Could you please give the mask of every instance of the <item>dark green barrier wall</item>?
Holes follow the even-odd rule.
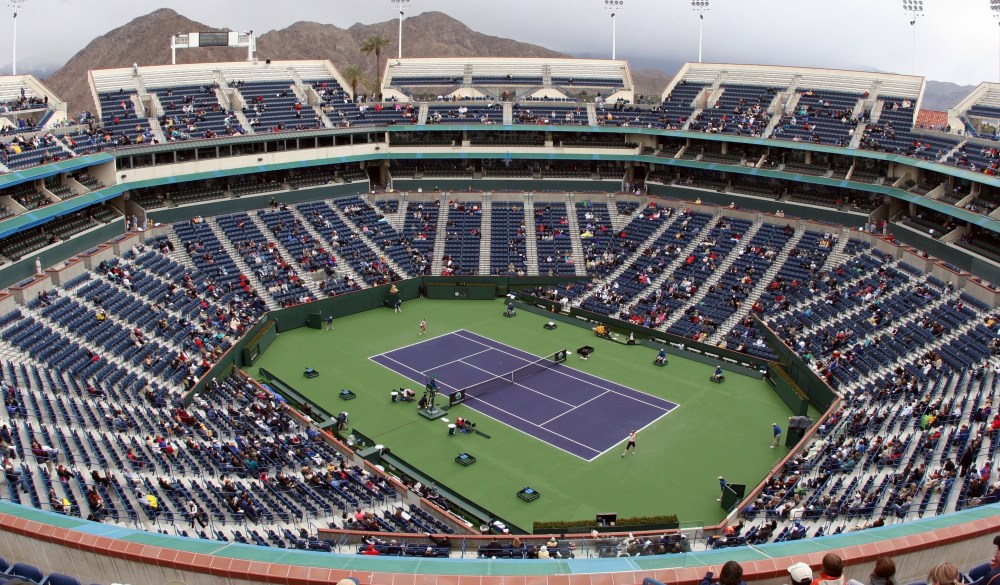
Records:
[[[570,312],[572,316],[578,316],[588,320],[604,323],[608,325],[613,331],[626,333],[635,332],[637,336],[662,340],[668,343],[682,343],[686,347],[705,353],[713,354],[733,360],[740,364],[748,364],[751,369],[758,370],[757,365],[769,363],[764,360],[726,349],[698,342],[657,330],[653,330],[626,322],[613,320],[606,316],[576,308],[572,308]]]
[[[457,192],[466,191],[491,191],[542,192],[546,191],[561,192],[598,192],[603,194],[619,192],[622,185],[621,181],[604,180],[600,181],[583,179],[579,180],[557,179],[534,180],[530,179],[429,179],[399,179],[393,181],[393,188],[398,191],[416,191],[422,188],[424,192],[445,191]]]
[[[798,355],[783,344],[778,336],[758,319],[755,316],[755,327],[775,352],[789,377],[805,394],[816,409],[824,413],[836,399],[836,395],[833,391]]]
[[[170,208],[158,209],[148,212],[148,217],[159,223],[169,223],[188,220],[195,216],[213,216],[265,208],[272,197],[278,201],[291,204],[321,199],[342,197],[367,193],[368,182],[357,182],[349,184],[327,185],[296,190],[256,195],[249,195],[238,198],[216,200]]]
[[[377,287],[275,311],[270,314],[278,323],[279,332],[306,326],[308,315],[317,313],[326,316],[331,314],[336,318],[376,308],[382,307],[392,285],[384,285]],[[400,297],[404,300],[418,298],[421,283],[421,279],[410,279],[394,283],[400,292]]]
[[[189,404],[194,394],[201,392],[210,381],[229,374],[231,367],[244,367],[243,356],[244,349],[264,330],[268,327],[275,328],[266,316],[247,331],[245,335],[230,348],[201,380],[196,384],[194,388],[185,395],[183,400],[185,404]]]
[[[498,288],[495,284],[484,282],[480,283],[469,282],[457,284],[435,283],[428,283],[425,288],[427,298],[436,299],[489,300],[496,298]]]
[[[263,330],[256,335],[246,337],[247,341],[246,347],[241,351],[240,362],[241,366],[247,366],[251,365],[266,351],[276,338],[277,334],[277,329],[275,321],[266,321],[270,324],[274,324],[274,326],[264,328]]]
[[[648,190],[650,194],[671,198],[693,201],[700,198],[702,202],[726,206],[733,202],[742,208],[769,213],[782,209],[789,220],[794,217],[836,224],[846,227],[857,227],[867,220],[868,214],[844,212],[829,208],[799,204],[787,201],[776,201],[772,199],[734,193],[727,193],[648,183]]]
[[[769,378],[776,393],[785,403],[793,414],[799,416],[804,416],[808,415],[809,403],[808,396],[801,392],[782,367],[776,367],[771,372]]]
[[[988,261],[981,259],[953,246],[901,226],[891,225],[889,231],[897,240],[926,252],[931,255],[991,282],[1000,282],[1000,267]]]
[[[575,276],[563,277],[537,276],[481,276],[477,277],[459,276],[451,276],[443,277],[429,276],[422,279],[428,298],[461,298],[486,300],[506,295],[509,290],[519,291],[528,288],[543,286],[551,286],[567,283],[578,282],[586,277]],[[455,292],[461,293],[456,297]]]
[[[22,259],[4,267],[0,274],[0,287],[5,287],[13,285],[35,274],[35,258],[40,258],[43,268],[60,264],[70,257],[107,242],[124,233],[124,221],[115,221],[86,233],[75,236],[69,240],[47,249],[27,255]]]
[[[338,317],[376,308],[381,307],[390,289],[390,284],[338,296],[271,312],[259,322],[228,352],[223,357],[195,387],[195,391],[200,391],[208,381],[228,373],[230,367],[234,366],[242,368],[248,365],[243,361],[244,350],[267,325],[269,320],[275,320],[277,332],[289,330],[304,326],[310,314],[332,315]],[[411,279],[395,283],[400,292],[400,297],[405,300],[415,298],[419,295],[420,279]],[[190,400],[191,393],[185,399]]]

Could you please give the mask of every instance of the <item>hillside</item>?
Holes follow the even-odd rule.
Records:
[[[169,32],[212,31],[220,30],[189,19],[171,9],[163,8],[140,17],[93,40],[46,80],[47,85],[69,103],[70,113],[94,108],[87,78],[87,70],[146,65],[160,65],[170,63]],[[356,24],[346,29],[332,25],[301,21],[279,30],[272,30],[258,36],[258,56],[261,60],[312,59],[330,59],[339,70],[351,64],[361,66],[367,78],[358,88],[370,93],[375,84],[375,56],[361,54],[360,47],[366,38],[379,34],[392,42],[383,52],[383,60],[397,54],[397,20],[372,24]],[[536,45],[475,32],[459,21],[441,12],[426,12],[404,20],[404,47],[406,57],[567,57],[571,56]],[[923,108],[946,111],[973,87],[928,81]],[[649,66],[632,70],[637,93],[657,100],[674,74]],[[209,48],[177,51],[178,63],[237,61],[245,59],[245,49]]]
[[[87,79],[87,70],[132,66],[168,64],[170,60],[168,31],[220,31],[186,18],[170,9],[161,9],[138,18],[95,39],[45,81],[48,86],[69,103],[70,112],[93,110],[94,106]],[[284,29],[270,31],[258,36],[257,55],[261,60],[314,59],[330,59],[338,69],[354,64],[362,67],[368,79],[361,87],[370,88],[374,82],[375,60],[373,55],[364,56],[359,49],[366,38],[379,33],[393,43],[383,51],[383,60],[396,54],[397,20],[368,25],[356,24],[347,29],[313,22],[298,22]],[[427,12],[404,20],[404,46],[407,57],[461,57],[484,56],[528,57],[568,57],[564,54],[535,45],[479,33],[441,12]],[[245,59],[245,49],[211,48],[177,51],[178,63],[237,61]]]
[[[87,74],[89,70],[128,67],[135,63],[142,65],[170,64],[169,31],[221,31],[186,18],[169,9],[159,9],[96,38],[44,81],[56,94],[69,103],[70,115],[82,110],[95,111]],[[226,61],[245,59],[246,50],[221,47],[204,49],[196,51],[177,51],[178,63]]]
[[[954,106],[963,98],[971,92],[977,86],[969,85],[959,85],[954,83],[933,81],[927,80],[922,107],[927,109],[945,111]]]

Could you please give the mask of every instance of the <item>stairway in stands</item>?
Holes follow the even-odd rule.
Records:
[[[666,282],[668,278],[672,278],[676,270],[697,247],[699,245],[703,243],[709,231],[708,226],[714,225],[723,215],[723,211],[719,210],[712,217],[706,225],[704,233],[691,240],[663,270],[657,277],[650,282],[645,291],[657,290]],[[639,301],[641,297],[637,297],[628,305],[624,312],[632,313],[636,305]],[[677,213],[674,218],[679,219],[681,214]],[[663,320],[665,324],[670,319]]]
[[[745,301],[736,312],[723,322],[709,338],[706,343],[715,345],[722,341],[731,329],[748,314],[753,301],[757,300],[778,273],[781,268],[789,258],[789,253],[798,244],[805,232],[805,222],[800,221],[795,233],[784,246],[768,269],[758,280]]]
[[[525,227],[524,231],[525,241],[525,249],[527,269],[527,275],[532,276],[538,276],[539,272],[535,222],[534,221],[535,216],[533,196],[529,193],[524,194],[524,215]]]
[[[572,254],[575,270],[575,274],[582,277],[586,277],[586,264],[581,241],[579,224],[577,219],[575,198],[573,193],[567,193],[565,202],[568,233],[572,249]]]
[[[700,285],[694,295],[685,303],[684,308],[696,307],[701,300],[705,298],[712,286],[718,285],[722,278],[740,255],[744,246],[748,245],[759,230],[763,223],[763,215],[759,213],[749,228],[740,239],[740,243],[733,247],[730,252],[717,266],[710,276]],[[677,310],[665,320],[658,328],[665,331],[685,315],[683,308]],[[707,226],[715,225],[714,219]]]
[[[492,234],[492,192],[483,193],[481,212],[480,242],[479,265],[479,275],[487,275],[491,274],[491,258],[490,254]]]
[[[664,221],[643,241],[638,244],[634,252],[628,256],[611,272],[592,288],[574,301],[575,306],[582,306],[585,301],[601,291],[604,285],[615,282],[621,275],[635,263],[638,258],[678,220],[681,214],[675,213],[670,220]],[[644,207],[640,206],[629,218],[629,222],[644,213]],[[614,230],[617,234],[628,222]],[[609,210],[609,215],[615,213]]]
[[[266,224],[254,213],[248,213],[251,222],[255,224],[259,231],[272,242],[276,243],[282,257],[290,266],[294,266],[296,274],[298,274],[302,283],[312,295],[314,299],[320,299],[326,295],[320,290],[318,281],[315,279],[316,274],[305,273],[304,268],[299,264],[298,260],[292,252],[288,250],[281,238],[272,233]]]
[[[230,240],[223,232],[217,223],[218,219],[214,217],[205,221],[221,245],[223,249],[237,265],[245,276],[247,276],[254,289],[258,292],[259,297],[264,300],[267,305],[269,310],[274,310],[280,308],[279,304],[273,296],[268,292],[266,287],[256,274],[254,269],[250,266],[236,249],[235,245]]]
[[[289,207],[295,217],[301,220],[302,226],[315,242],[321,243],[326,251],[336,260],[336,275],[341,278],[346,275],[362,288],[366,288],[369,286],[366,282],[339,253],[337,243],[331,241],[321,235],[307,218],[296,208]]]
[[[435,245],[433,251],[433,255],[431,263],[431,274],[436,276],[441,275],[444,267],[443,258],[447,240],[447,225],[451,208],[448,202],[448,194],[442,193],[439,205],[438,221],[436,227]],[[402,233],[403,230],[398,230]]]
[[[351,219],[347,217],[335,202],[329,202],[328,208],[342,220],[346,225],[351,227],[356,235],[364,242],[367,247],[375,253],[377,257],[381,258],[391,269],[401,276],[405,277],[410,274],[401,268],[393,259],[389,258],[385,251],[383,250],[361,230],[354,223]]]

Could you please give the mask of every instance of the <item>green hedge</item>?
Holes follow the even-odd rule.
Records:
[[[679,518],[673,514],[654,516],[644,516],[625,518],[619,518],[616,523],[616,527],[621,528],[626,527],[640,529],[645,526],[654,529],[658,527],[669,526],[675,527],[679,525]],[[571,528],[595,528],[596,522],[592,520],[576,520],[574,521],[537,521],[533,523],[533,532],[538,533],[546,531],[565,531]]]

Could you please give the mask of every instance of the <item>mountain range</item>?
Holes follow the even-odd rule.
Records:
[[[47,86],[68,103],[70,114],[83,110],[94,111],[94,104],[87,78],[88,70],[129,67],[134,63],[144,66],[170,64],[168,34],[182,32],[210,32],[222,30],[189,19],[169,8],[162,8],[140,17],[93,40],[44,80]],[[329,59],[339,70],[354,64],[362,69],[367,80],[358,87],[370,92],[375,82],[375,55],[364,55],[359,48],[366,39],[378,34],[392,42],[382,51],[383,60],[396,53],[397,20],[372,24],[357,24],[345,29],[333,25],[301,21],[282,29],[269,31],[257,37],[257,56],[260,60]],[[410,57],[538,57],[564,58],[572,56],[536,45],[479,33],[444,13],[432,11],[404,19],[405,56]],[[947,109],[974,87],[928,81],[923,106],[927,109]],[[177,51],[177,63],[241,61],[246,59],[246,49],[214,47]],[[674,75],[650,66],[632,70],[636,93],[658,96],[665,88]],[[45,77],[46,68],[35,68],[38,77]]]

